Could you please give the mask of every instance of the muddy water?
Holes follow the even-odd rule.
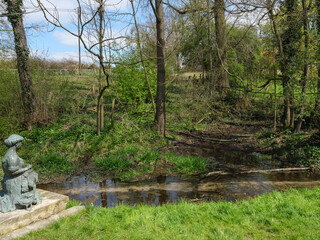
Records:
[[[158,205],[176,202],[181,199],[185,199],[193,201],[200,201],[205,200],[212,201],[222,200],[233,201],[239,199],[245,199],[259,194],[290,187],[311,187],[320,185],[320,175],[312,174],[308,172],[266,173],[238,174],[242,171],[256,169],[268,169],[286,167],[290,166],[268,156],[264,156],[256,153],[250,154],[245,154],[242,152],[231,152],[215,155],[216,157],[211,157],[211,169],[216,171],[218,170],[230,173],[226,175],[215,175],[205,178],[197,177],[165,176],[161,175],[153,179],[136,182],[122,182],[111,179],[107,179],[100,182],[91,181],[89,176],[75,176],[60,182],[38,185],[39,188],[68,195],[71,199],[79,201],[85,204],[92,203],[97,206],[110,207],[123,203],[132,205],[141,204]],[[192,149],[189,148],[189,154],[192,154]],[[203,153],[200,155],[207,155]]]

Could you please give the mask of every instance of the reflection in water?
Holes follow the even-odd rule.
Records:
[[[89,204],[93,203],[95,206],[112,207],[120,203],[132,205],[142,204],[157,205],[176,202],[181,199],[198,200],[222,200],[233,201],[239,199],[243,199],[257,195],[279,189],[298,186],[305,187],[309,187],[320,185],[320,175],[312,174],[308,172],[290,172],[268,173],[236,174],[242,171],[256,169],[265,169],[289,167],[283,163],[270,157],[264,157],[259,154],[245,154],[241,152],[226,152],[219,154],[215,153],[212,166],[215,171],[220,170],[229,172],[232,174],[224,175],[214,175],[210,177],[202,179],[198,177],[191,177],[187,179],[183,179],[178,176],[165,176],[161,175],[152,180],[126,183],[110,179],[99,182],[90,181],[89,177],[84,175],[72,177],[68,179],[57,183],[39,184],[38,188],[63,194],[68,195],[70,199],[79,201],[85,204]]]
[[[176,202],[182,199],[215,200],[222,200],[233,201],[239,199],[243,199],[263,193],[270,192],[274,190],[297,186],[306,187],[310,187],[320,185],[320,175],[298,172],[282,173],[273,173],[263,174],[259,173],[242,175],[236,174],[213,176],[209,178],[202,179],[191,178],[187,180],[183,180],[177,176],[160,176],[151,181],[128,183],[124,183],[109,179],[97,183],[89,180],[88,176],[76,176],[59,183],[39,184],[39,188],[67,195],[72,199],[87,204],[93,203],[95,206],[112,207],[120,203],[132,205],[142,204],[157,205]]]

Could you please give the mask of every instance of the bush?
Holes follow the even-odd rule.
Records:
[[[151,99],[146,78],[144,72],[143,68],[141,64],[137,64],[133,65],[126,66],[122,65],[117,65],[113,70],[113,77],[116,81],[115,88],[117,89],[117,93],[121,101],[128,104],[139,105],[145,103],[150,103]],[[148,74],[151,90],[154,97],[156,90],[156,69],[152,63],[145,62]],[[122,56],[122,60],[129,64],[138,60],[136,53],[131,53]]]

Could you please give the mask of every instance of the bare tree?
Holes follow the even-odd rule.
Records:
[[[87,6],[83,6],[81,0],[77,0],[78,5],[79,29],[78,33],[75,33],[62,24],[57,13],[56,6],[53,6],[56,11],[53,12],[46,8],[41,0],[36,0],[43,13],[46,20],[53,25],[62,29],[74,36],[80,39],[81,42],[85,49],[98,61],[99,67],[99,78],[98,82],[99,86],[99,90],[97,100],[97,133],[99,136],[104,125],[103,112],[103,94],[110,85],[109,81],[110,73],[110,68],[107,67],[106,62],[110,67],[111,60],[106,61],[104,56],[105,56],[103,48],[110,45],[107,44],[117,40],[127,38],[123,36],[105,38],[105,29],[108,23],[109,19],[107,19],[105,10],[106,6],[106,0],[97,0],[93,5],[89,3]],[[92,28],[87,26],[94,26],[95,30],[92,30]]]

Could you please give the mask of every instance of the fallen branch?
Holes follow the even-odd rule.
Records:
[[[253,170],[238,172],[239,173],[230,172],[216,171],[210,172],[203,177],[208,177],[216,175],[232,175],[239,174],[237,175],[244,174],[260,173],[264,173],[281,172],[287,172],[300,171],[298,172],[305,171],[310,171],[314,172],[314,166],[310,166],[312,167],[296,168],[283,168],[277,169],[259,170]]]

